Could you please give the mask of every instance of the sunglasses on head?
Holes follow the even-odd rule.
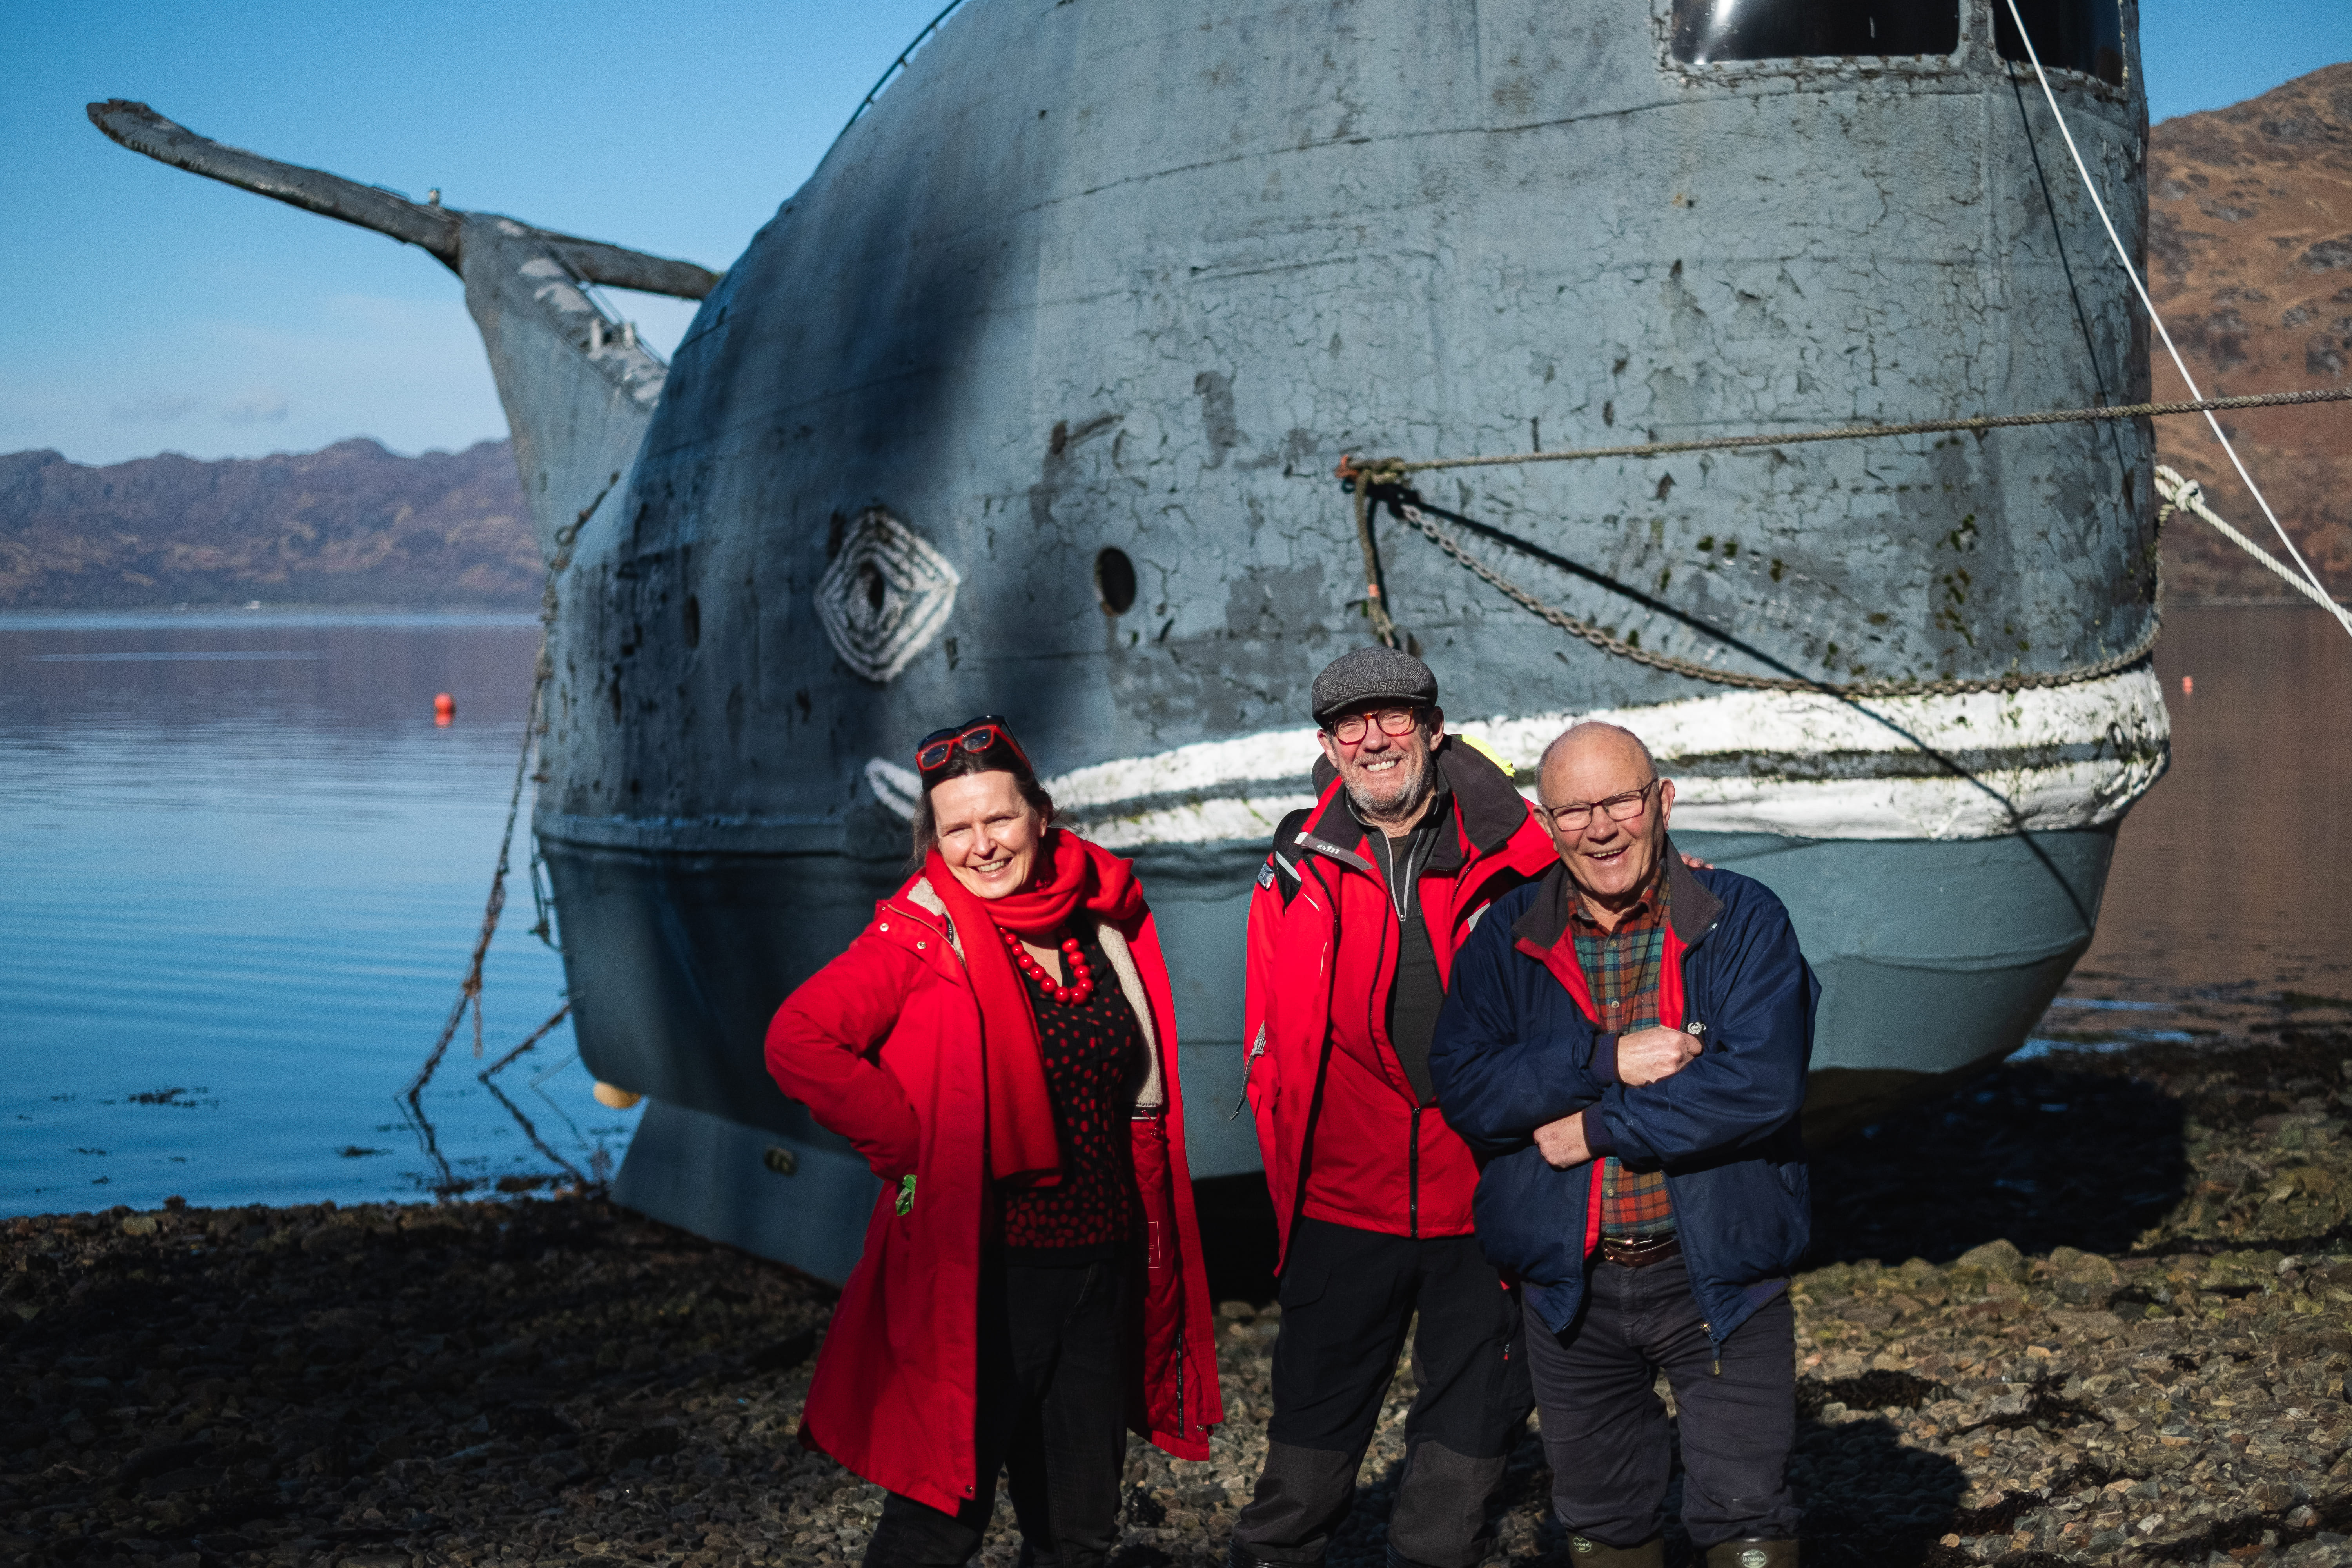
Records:
[[[959,751],[979,754],[1002,742],[1019,759],[1024,768],[1030,767],[1029,760],[1010,730],[1009,723],[998,715],[983,715],[963,724],[933,731],[919,742],[916,755],[919,769],[925,773],[942,768]]]

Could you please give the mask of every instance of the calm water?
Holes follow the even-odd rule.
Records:
[[[2134,989],[2219,989],[2352,998],[2352,639],[2317,610],[2203,608],[2168,610],[2156,658],[2172,722],[2174,751],[2171,771],[2124,821],[2094,947],[2078,966],[2070,992],[2123,996]]]
[[[441,1177],[394,1101],[447,1016],[478,927],[516,760],[539,629],[531,616],[257,615],[0,616],[0,1214],[156,1203],[175,1193],[196,1204],[424,1196]],[[474,1062],[467,1031],[423,1100],[456,1176],[482,1184],[557,1170],[474,1075],[562,1005],[561,960],[532,937],[529,885],[518,878],[486,973],[486,1060]],[[618,1157],[635,1118],[595,1106],[565,1024],[498,1080],[552,1148],[581,1169]],[[445,689],[458,700],[455,724],[436,728],[431,700]]]
[[[425,1196],[440,1175],[394,1103],[446,1015],[477,931],[513,769],[539,628],[529,617],[217,615],[0,618],[0,1213],[154,1205],[173,1193],[198,1204]],[[2175,725],[2175,766],[2123,827],[2098,940],[2047,1026],[2072,1034],[2180,1033],[2183,997],[2352,996],[2352,643],[2315,612],[2175,609],[2157,657]],[[583,1170],[619,1157],[635,1117],[595,1106],[564,1025],[499,1080],[556,1152]],[[424,1100],[456,1175],[483,1184],[555,1170],[477,1079],[467,1035]],[[521,1038],[562,1002],[560,961],[530,935],[531,900],[520,873],[486,978],[488,1061]],[[458,699],[457,723],[436,729],[430,702],[443,689]]]

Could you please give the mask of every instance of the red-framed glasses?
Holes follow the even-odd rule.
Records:
[[[984,715],[962,724],[933,731],[919,742],[916,758],[919,771],[929,773],[943,767],[958,751],[981,753],[1000,743],[1009,749],[1026,769],[1032,766],[1005,720],[997,715]]]
[[[1365,738],[1370,725],[1376,723],[1383,734],[1394,738],[1411,734],[1419,725],[1422,710],[1416,708],[1400,708],[1370,712],[1355,712],[1339,717],[1329,725],[1328,731],[1341,744],[1356,745]]]

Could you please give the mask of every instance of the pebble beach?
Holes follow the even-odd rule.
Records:
[[[341,1564],[344,1568],[854,1563],[881,1495],[793,1436],[833,1295],[820,1281],[644,1220],[584,1192],[500,1202],[101,1212],[0,1221],[0,1556],[28,1564]],[[1810,1564],[2352,1564],[2352,1015],[2325,998],[2181,1005],[2196,1044],[2056,1043],[1817,1155],[1815,1253],[1791,1286],[1799,1318],[1797,1487]],[[1131,1447],[1122,1568],[1217,1564],[1261,1460],[1276,1306],[1235,1299],[1220,1305],[1220,1366],[1229,1418],[1205,1464]],[[1498,1499],[1498,1561],[1563,1566],[1573,1558],[1547,1510],[1548,1473],[1530,1434]],[[1377,1564],[1412,1380],[1402,1368],[1332,1568]],[[1009,1568],[1019,1553],[1006,1505],[981,1561]]]

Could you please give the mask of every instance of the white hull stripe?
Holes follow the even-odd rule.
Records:
[[[1643,737],[1678,787],[1675,821],[1686,831],[1751,832],[1824,839],[1962,839],[2112,823],[2161,775],[2168,756],[2168,725],[2157,678],[2145,668],[2076,686],[2007,693],[1847,701],[1808,694],[1736,692],[1646,707],[1498,717],[1455,726],[1515,765],[1523,793],[1532,793],[1534,765],[1545,744],[1571,723],[1594,719],[1621,724]],[[1299,726],[1080,768],[1045,782],[1077,828],[1111,848],[1264,839],[1285,812],[1311,803],[1305,777],[1318,753],[1313,728]],[[865,770],[878,799],[909,817],[920,785],[910,771],[877,758]]]

